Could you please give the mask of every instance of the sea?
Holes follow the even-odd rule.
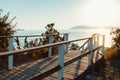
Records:
[[[68,37],[69,35],[68,40],[72,40],[84,38],[91,37],[92,34],[97,33],[105,35],[105,47],[110,47],[111,45],[111,38],[110,33],[111,29],[58,29],[57,31],[61,33],[61,34],[66,33],[68,33]],[[18,31],[13,35],[22,36],[37,35],[42,35],[40,34],[45,33],[46,30],[44,29],[40,29],[38,30],[22,30]],[[19,38],[20,44],[20,46],[23,46],[24,45],[24,41],[25,37],[23,38]],[[34,40],[36,39],[34,38],[40,38],[38,37],[30,37],[26,39],[29,41]],[[74,43],[78,44],[80,47],[82,45],[84,41],[79,41]],[[18,44],[14,43],[15,46]]]

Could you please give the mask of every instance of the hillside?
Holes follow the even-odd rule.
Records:
[[[70,28],[73,29],[111,29],[114,27],[109,26],[101,27],[93,26],[89,26],[79,25],[81,26],[77,26]],[[118,27],[116,27],[113,28],[117,28]]]

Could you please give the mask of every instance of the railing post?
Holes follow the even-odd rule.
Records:
[[[94,43],[94,48],[98,47],[97,46],[97,38],[96,37],[93,38],[94,40],[93,39]]]
[[[49,47],[48,56],[50,59],[52,56],[52,47]],[[51,34],[49,37],[49,44],[53,43],[53,36]]]
[[[9,55],[8,58],[8,68],[9,70],[13,69],[13,55]],[[10,38],[9,39],[9,43],[8,47],[9,51],[13,51],[14,46],[13,45],[13,37],[12,37]]]
[[[89,43],[89,47],[90,53],[88,57],[88,66],[91,66],[92,62],[93,54],[92,49],[93,51],[93,38],[91,38]]]
[[[104,48],[105,44],[105,35],[101,36],[103,37],[102,40],[103,38],[102,43],[103,46],[102,51],[103,56],[104,54],[104,50],[105,46]]]
[[[64,41],[68,41],[68,34],[66,34],[68,33],[64,34]],[[69,45],[68,42],[65,46],[65,52],[69,51],[68,50]]]
[[[99,47],[99,40],[100,42],[99,37],[101,36],[97,36],[97,40],[96,43],[97,41],[96,47]],[[99,49],[98,52],[96,54],[95,61],[98,61],[99,54],[98,56]]]
[[[60,45],[59,44],[58,55],[58,64],[59,64],[61,68],[58,72],[58,80],[63,80],[64,68],[64,44]]]

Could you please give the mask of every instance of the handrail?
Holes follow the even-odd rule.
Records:
[[[29,48],[21,50],[12,51],[8,52],[4,52],[0,53],[0,56],[10,55],[14,54],[19,53],[30,51],[40,49],[50,47],[58,45],[65,44],[78,41],[89,39],[91,39],[97,36],[93,36],[91,37],[78,39],[67,41],[59,42],[51,44],[43,45],[37,47]],[[84,44],[88,42],[86,40],[86,42],[81,46],[86,45]]]
[[[78,49],[80,50],[83,46],[84,48],[84,45],[91,39],[89,39]]]
[[[29,48],[21,50],[12,51],[8,52],[4,52],[0,53],[0,56],[10,55],[18,53],[22,53],[23,52],[35,50],[45,48],[54,46],[64,44],[73,42],[83,40],[90,39],[94,37],[89,37],[87,38],[77,39],[73,40],[60,42],[51,44],[43,45],[37,47]]]
[[[14,50],[20,49],[23,49],[33,47],[39,46],[45,44],[43,43],[47,44],[45,42],[46,38],[48,41],[47,42],[48,44],[55,43],[54,41],[56,41],[54,40],[58,38],[62,41],[63,40],[67,41],[68,39],[68,33],[56,34],[52,33],[54,34],[48,34],[34,35],[29,35],[15,36],[17,35],[9,36],[0,36],[1,39],[9,39],[9,42],[11,38],[12,41],[8,43],[13,43],[14,48],[13,46]],[[49,50],[49,55],[50,53],[50,48]],[[57,38],[55,37],[53,36],[57,36]],[[23,41],[20,39],[24,39]],[[22,42],[24,41],[24,43]]]
[[[20,36],[0,36],[0,38],[6,38],[19,37],[33,37],[46,36],[50,36],[54,35],[52,36],[56,35],[60,35],[69,34],[67,33],[64,33],[60,34],[49,34],[37,35],[32,35]]]
[[[94,54],[93,52],[100,49],[100,48],[104,47],[104,40],[103,42],[103,43],[100,47],[100,45],[96,47],[97,46],[93,47],[94,43],[93,43],[96,37],[103,36],[103,41],[104,39],[104,36],[102,35],[94,35],[91,37],[84,38],[78,39],[76,39],[68,41],[59,42],[45,45],[42,45],[37,47],[29,48],[21,50],[12,51],[6,52],[2,52],[0,53],[0,57],[3,56],[9,56],[9,61],[10,61],[14,61],[13,60],[12,55],[20,53],[27,52],[40,49],[45,48],[49,48],[54,46],[58,46],[58,57],[59,55],[58,60],[58,65],[55,67],[43,73],[41,73],[38,75],[37,75],[33,77],[39,76],[37,77],[42,76],[42,78],[46,78],[45,77],[50,75],[51,74],[52,74],[57,71],[58,71],[58,80],[61,80],[63,77],[64,70],[64,66],[66,66],[79,59],[80,59],[85,56],[89,54],[88,62],[88,66],[91,66],[92,64],[93,54]],[[90,49],[85,52],[83,53],[85,54],[81,54],[68,61],[64,63],[64,55],[65,45],[69,44],[69,43],[78,41],[82,41],[83,40],[88,40],[78,49],[82,49],[80,48],[84,47],[85,43],[86,45],[88,41],[88,49]],[[13,62],[11,62],[12,63],[10,66],[10,62],[9,62],[10,67],[8,68],[11,69],[13,68]],[[47,75],[44,74],[48,73],[47,74]]]
[[[84,47],[87,42],[89,42],[90,39],[87,40],[87,41],[82,44],[83,45],[79,47],[79,51],[82,47]],[[100,34],[94,33],[92,36],[93,37],[102,36],[104,35]]]

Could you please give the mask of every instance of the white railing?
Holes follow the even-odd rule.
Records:
[[[51,57],[51,47],[56,46],[58,46],[58,65],[61,67],[59,71],[58,72],[58,80],[61,80],[63,78],[64,68],[64,54],[66,50],[67,52],[68,48],[68,44],[70,44],[72,42],[81,41],[86,40],[86,42],[79,48],[81,49],[85,47],[85,44],[87,44],[87,49],[88,49],[90,53],[89,54],[88,65],[89,67],[92,63],[93,54],[93,50],[98,47],[101,47],[99,48],[103,47],[102,49],[102,53],[100,54],[105,55],[103,54],[104,52],[104,44],[105,36],[103,35],[95,34],[91,37],[83,38],[82,39],[78,39],[67,41],[60,42],[56,43],[46,44],[48,45],[42,45],[37,47],[29,48],[21,50],[12,51],[13,45],[12,47],[12,42],[13,42],[12,38],[10,38],[9,43],[10,43],[9,46],[9,52],[6,52],[0,53],[0,56],[9,56],[8,63],[8,68],[11,69],[13,68],[13,56],[11,55],[17,54],[24,53],[22,52],[27,52],[31,51],[45,48],[49,48],[50,49],[49,52],[49,57]],[[102,37],[102,43],[100,46],[99,42],[100,44],[100,37]],[[98,59],[98,54],[96,57],[96,62]],[[68,36],[68,34],[67,37],[66,36],[65,40],[69,39],[67,38]],[[66,45],[67,47],[67,48],[65,47]]]

